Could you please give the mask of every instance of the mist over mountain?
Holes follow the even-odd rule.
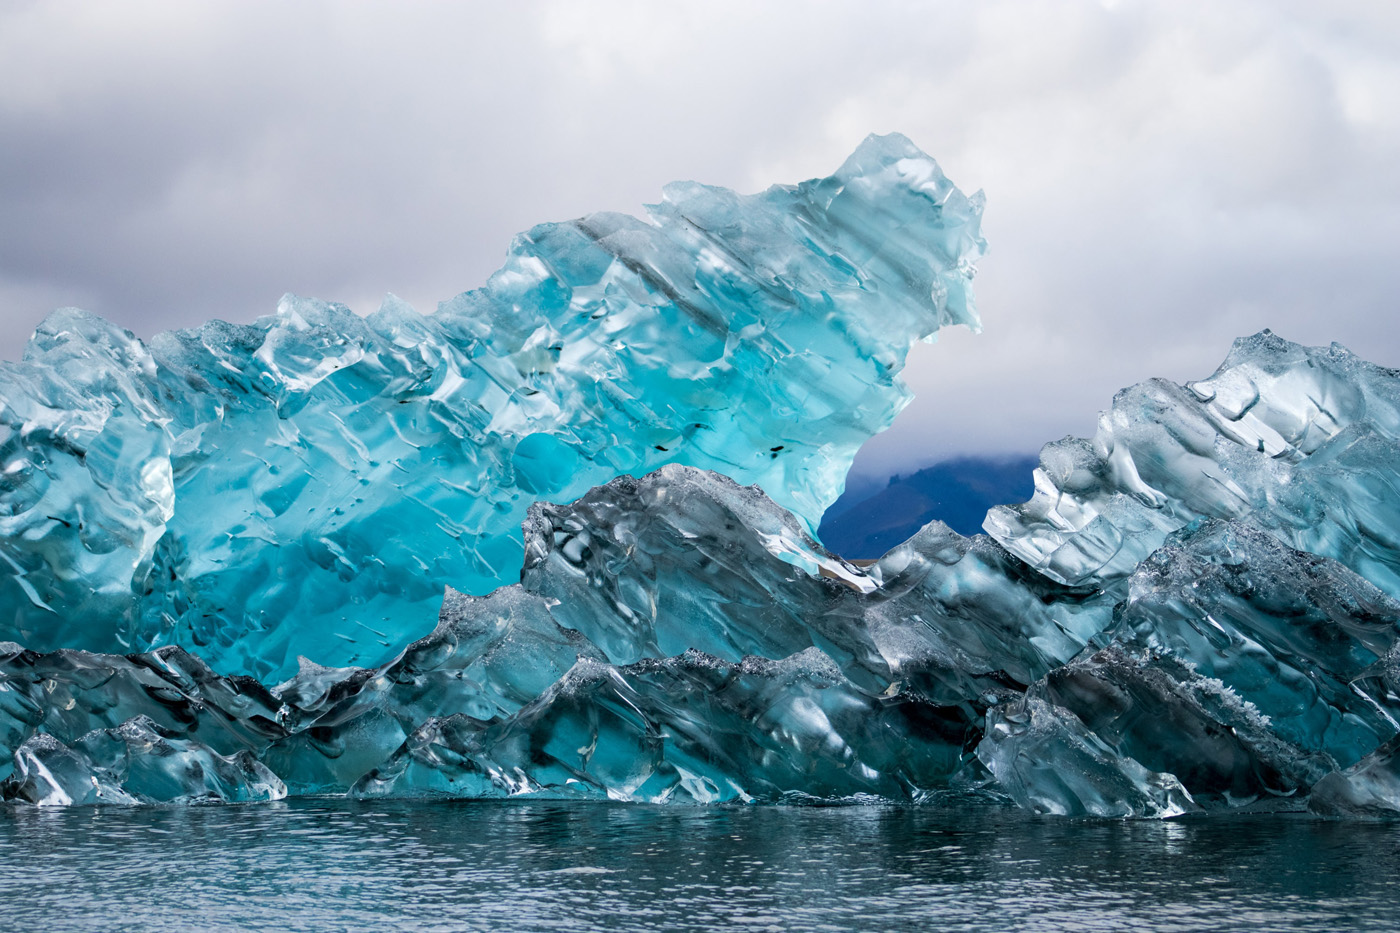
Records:
[[[849,559],[876,558],[913,535],[920,527],[937,518],[964,535],[979,534],[987,510],[996,505],[1023,502],[1031,496],[1036,455],[1009,457],[962,457],[939,462],[907,475],[893,474],[883,487],[865,478],[853,478],[841,498],[827,510],[818,533],[828,548]]]

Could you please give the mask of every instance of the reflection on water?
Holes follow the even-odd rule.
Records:
[[[1178,822],[1082,822],[1045,818],[974,804],[950,808],[695,808],[553,803],[412,803],[303,800],[274,805],[123,810],[0,808],[0,930],[578,930],[1096,930],[1397,930],[1400,918],[1390,886],[1400,874],[1400,825],[1348,824],[1284,817]]]

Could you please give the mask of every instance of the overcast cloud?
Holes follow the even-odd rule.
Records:
[[[1267,327],[1303,343],[1342,342],[1373,361],[1400,366],[1400,5],[1390,3],[1182,2],[516,3],[0,3],[0,358],[15,359],[35,324],[54,307],[77,304],[145,335],[215,317],[244,321],[271,311],[284,291],[344,302],[367,313],[390,291],[423,309],[481,282],[499,263],[514,232],[601,209],[637,211],[671,179],[690,178],[749,191],[831,172],[868,132],[902,131],[937,159],[964,191],[985,190],[990,251],[977,280],[985,333],[951,332],[916,353],[907,375],[919,398],[862,456],[861,469],[878,474],[961,452],[1028,452],[1065,433],[1087,433],[1118,387],[1158,374],[1182,381],[1210,373],[1234,338]]]

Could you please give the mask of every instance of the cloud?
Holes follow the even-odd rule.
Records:
[[[0,4],[0,358],[18,356],[20,336],[57,304],[84,305],[144,334],[217,316],[243,321],[271,310],[284,290],[344,301],[367,312],[390,290],[423,308],[481,282],[499,262],[512,234],[535,223],[605,209],[636,211],[674,177],[751,189],[831,172],[867,132],[901,130],[937,157],[961,187],[987,191],[990,250],[978,282],[985,334],[952,333],[914,355],[907,377],[919,395],[894,428],[862,454],[861,469],[878,473],[954,452],[1027,450],[1068,431],[1085,433],[1118,387],[1156,374],[1184,380],[1208,374],[1234,338],[1267,326],[1295,340],[1346,343],[1379,362],[1400,364],[1400,332],[1392,323],[1400,278],[1391,256],[1400,240],[1400,11],[1365,3],[1023,2],[715,3],[540,2],[509,5],[209,2],[78,6],[50,2]]]

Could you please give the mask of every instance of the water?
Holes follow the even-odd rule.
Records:
[[[988,807],[696,808],[544,803],[418,803],[301,800],[272,805],[177,808],[46,810],[0,807],[0,930],[92,930],[411,931],[606,929],[611,931],[764,930],[1395,930],[1400,922],[1392,886],[1400,871],[1400,826],[1275,817],[1178,822],[1077,822]]]

